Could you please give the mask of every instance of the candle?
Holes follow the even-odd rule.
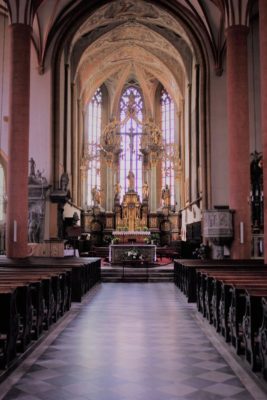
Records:
[[[242,222],[240,222],[240,243],[243,244],[244,244],[244,223]]]
[[[17,242],[17,222],[18,221],[14,220],[14,224],[13,235],[13,241],[16,242]]]

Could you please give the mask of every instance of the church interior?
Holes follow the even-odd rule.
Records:
[[[264,233],[267,210],[264,202],[267,146],[267,0],[21,0],[0,0],[0,400],[26,399],[125,400],[221,399],[260,400],[267,397],[267,237]]]

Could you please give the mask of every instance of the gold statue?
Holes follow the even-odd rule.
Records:
[[[92,201],[94,206],[98,206],[100,203],[101,197],[100,190],[95,186],[93,187],[92,187],[91,191]]]
[[[127,178],[129,182],[128,186],[128,190],[130,191],[134,191],[135,189],[135,176],[133,172],[131,171],[129,171]]]
[[[147,183],[148,182],[144,182],[142,189],[142,192],[143,200],[147,200],[149,196],[149,187]]]
[[[171,206],[170,205],[170,190],[168,184],[166,184],[164,188],[162,190],[162,195],[163,205],[167,207]]]
[[[119,200],[120,198],[121,186],[119,182],[117,182],[114,187],[115,189],[115,200]]]

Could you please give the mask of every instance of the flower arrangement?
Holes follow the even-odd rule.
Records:
[[[104,234],[103,241],[105,244],[110,244],[114,238],[113,235],[107,235],[109,234],[105,235]]]
[[[137,249],[133,248],[128,250],[124,253],[124,259],[129,260],[142,260],[142,258],[143,258],[141,253]]]
[[[192,254],[194,259],[201,259],[203,260],[208,259],[209,255],[209,253],[210,249],[208,245],[204,245],[202,242],[199,247],[194,250]]]

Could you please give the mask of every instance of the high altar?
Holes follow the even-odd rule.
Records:
[[[161,202],[159,201],[160,193],[156,177],[158,168],[157,163],[165,154],[161,130],[151,117],[145,120],[139,118],[140,105],[138,101],[134,90],[130,90],[123,103],[124,117],[121,121],[113,117],[102,131],[100,139],[100,150],[97,157],[106,162],[107,170],[103,169],[104,186],[100,188],[95,187],[91,188],[91,204],[84,216],[84,226],[86,232],[90,232],[92,244],[99,246],[109,243],[114,238],[119,239],[119,243],[147,243],[148,231],[159,236],[161,245],[169,244],[172,240],[176,240],[178,236],[178,213],[175,206],[170,203],[171,193],[167,182],[161,192]],[[84,168],[86,168],[86,160],[90,162],[91,150],[84,155]],[[122,159],[124,163],[123,183],[120,174],[120,165]],[[173,155],[175,161],[178,156],[174,150]],[[106,202],[100,201],[106,195]],[[139,190],[142,183],[142,196]],[[127,168],[128,176],[124,176]],[[141,161],[137,167],[137,160]],[[106,208],[107,212],[102,206]]]
[[[147,226],[147,205],[141,203],[138,194],[133,190],[129,190],[124,196],[121,204],[118,208],[118,204],[115,205],[115,213],[116,229],[118,230],[122,229],[127,228],[128,231],[137,231],[142,229]]]

